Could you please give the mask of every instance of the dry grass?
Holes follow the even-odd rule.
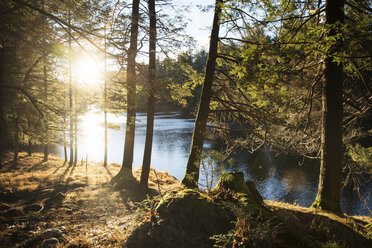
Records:
[[[282,202],[266,201],[264,202],[274,213],[297,229],[314,236],[317,240],[325,242],[333,241],[334,244],[338,244],[338,247],[353,247],[353,244],[357,245],[356,241],[360,239],[360,235],[370,240],[372,246],[372,216],[358,216],[338,215],[317,209],[301,207]]]
[[[5,167],[0,170],[0,241],[0,247],[14,247],[47,229],[58,228],[63,232],[64,239],[58,246],[63,247],[122,247],[126,239],[139,224],[146,218],[147,206],[151,205],[151,199],[141,204],[139,200],[147,199],[145,195],[139,196],[135,199],[125,191],[114,191],[108,183],[111,179],[120,170],[120,165],[113,163],[104,168],[101,163],[90,162],[86,165],[80,161],[77,165],[70,167],[62,161],[51,156],[48,162],[42,162],[42,154],[36,154],[28,158],[25,153],[21,153],[18,165],[14,168],[11,163],[12,154],[7,154]],[[149,184],[152,194],[161,190],[163,195],[169,190],[181,187],[179,181],[165,172],[155,172],[151,169]],[[132,173],[138,178],[140,174],[140,168],[135,168]]]

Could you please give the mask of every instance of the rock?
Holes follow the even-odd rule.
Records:
[[[40,247],[43,248],[48,248],[55,247],[59,244],[59,240],[57,238],[53,237],[54,238],[47,239],[43,241]]]
[[[25,241],[21,246],[22,247],[34,247],[42,244],[43,242],[43,241],[54,238],[58,240],[62,238],[62,232],[60,229],[54,228],[52,229],[48,229],[43,232],[42,233],[31,238]]]
[[[247,185],[250,191],[253,195],[255,199],[262,203],[263,202],[263,198],[259,192],[258,191],[254,182],[250,180],[249,180],[245,182]]]
[[[165,196],[156,209],[161,221],[157,221],[155,217],[151,222],[147,222],[138,227],[127,240],[126,245],[127,248],[158,247],[168,248],[175,247],[183,248],[190,247],[212,247],[213,243],[208,237],[218,234],[224,234],[234,227],[232,223],[234,216],[226,209],[222,206],[216,203],[209,197],[198,191],[187,189],[176,192],[171,192]]]
[[[26,213],[31,212],[40,212],[43,208],[43,206],[39,204],[32,204],[34,205],[27,206],[22,210]]]
[[[189,189],[185,189],[173,194],[169,194],[161,201],[156,210],[161,218],[165,218],[178,225],[191,230],[195,228],[195,225],[200,225],[204,232],[210,235],[225,233],[232,228],[231,222],[232,220],[232,215],[227,210],[217,203],[213,202],[211,198],[198,191]]]
[[[60,205],[65,197],[65,194],[61,193],[63,192],[59,192],[57,193],[53,196],[49,198],[47,198],[44,202],[44,207],[45,207],[49,208],[53,206]]]
[[[255,185],[253,181],[245,181],[244,178],[244,174],[241,172],[231,172],[227,173],[223,173],[221,176],[219,181],[217,185],[212,191],[216,193],[218,192],[225,191],[232,191],[236,193],[241,193],[246,194],[248,198],[253,200],[261,204],[263,203],[263,199],[259,192],[257,190]]]
[[[13,209],[9,209],[2,213],[1,212],[1,216],[6,217],[18,217],[23,215],[24,214],[23,211],[15,208],[11,208]]]
[[[10,209],[10,206],[5,203],[1,202],[0,203],[0,211],[2,211]]]
[[[58,238],[62,237],[62,231],[60,229],[54,228],[52,229],[48,229],[43,232],[38,236],[44,239],[54,237]]]

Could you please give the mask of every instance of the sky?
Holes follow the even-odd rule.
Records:
[[[196,40],[201,48],[208,49],[209,43],[209,37],[211,32],[211,28],[213,19],[213,8],[207,12],[202,12],[198,5],[200,5],[204,7],[210,5],[214,5],[215,1],[213,0],[173,0],[173,4],[177,7],[181,9],[186,9],[181,6],[190,5],[189,12],[184,11],[183,15],[188,19],[188,24],[186,30],[186,32]]]

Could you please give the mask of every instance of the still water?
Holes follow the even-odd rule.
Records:
[[[314,200],[317,192],[319,169],[319,161],[302,160],[298,158],[286,157],[278,157],[267,149],[253,155],[244,151],[237,151],[233,156],[235,160],[234,168],[244,172],[246,178],[254,181],[259,191],[265,199],[295,203],[301,206],[309,206]],[[151,164],[156,170],[165,171],[181,180],[184,174],[191,142],[194,120],[185,116],[180,112],[160,112],[155,114],[153,147]],[[87,158],[91,161],[103,161],[104,134],[102,113],[89,112],[82,119],[80,124],[81,134],[79,138],[78,159]],[[108,162],[122,163],[125,133],[125,115],[108,115],[108,122],[117,126],[108,130]],[[146,129],[146,114],[137,113],[136,130],[133,167],[137,167],[142,163]],[[369,215],[368,209],[361,203],[356,192],[346,187],[342,195],[342,209],[346,214],[361,215]],[[372,188],[371,180],[361,191],[363,197],[368,197]],[[206,142],[205,149],[214,149],[215,143]],[[63,155],[63,147],[59,147],[58,151],[61,158]],[[372,210],[372,200],[367,200],[368,207]]]

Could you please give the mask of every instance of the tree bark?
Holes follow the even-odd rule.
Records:
[[[44,124],[45,126],[45,131],[44,129],[45,134],[43,135],[44,137],[44,153],[43,162],[49,161],[48,160],[49,151],[48,146],[48,116],[45,116]],[[46,56],[44,56],[43,61],[43,67],[44,85],[44,98],[46,103],[48,99],[48,92],[47,69],[46,65],[47,61],[46,60]],[[44,7],[44,2],[43,5]]]
[[[206,133],[206,126],[209,113],[209,107],[212,94],[212,86],[213,82],[216,63],[218,45],[219,35],[220,17],[223,0],[216,0],[215,4],[215,8],[214,17],[210,41],[209,55],[208,56],[205,75],[199,106],[197,117],[195,123],[192,140],[191,149],[184,178],[182,179],[182,183],[187,187],[193,188],[198,186],[199,173],[200,161],[202,153],[203,145]]]
[[[75,80],[75,91],[74,100],[75,104],[74,117],[74,152],[74,163],[75,167],[77,165],[78,157],[78,149],[77,145],[78,127],[78,123],[77,110],[78,112],[77,105],[77,93],[78,95],[76,82]]]
[[[70,28],[71,23],[71,19],[70,12],[69,13],[69,20],[68,18],[69,26],[69,35],[68,41],[69,51],[69,68],[68,72],[69,76],[69,108],[70,128],[70,151],[69,166],[71,166],[73,165],[73,161],[74,155],[73,157],[74,152],[73,147],[74,142],[73,133],[73,107],[72,88],[72,63],[71,58],[72,54],[71,41],[71,26]]]
[[[32,156],[32,143],[29,137],[28,144],[28,155],[26,156]]]
[[[135,130],[136,108],[136,74],[135,69],[137,50],[138,29],[139,9],[139,4],[140,0],[133,0],[132,5],[131,29],[130,42],[130,46],[128,50],[127,65],[127,110],[126,131],[124,149],[123,161],[121,169],[116,177],[114,177],[114,180],[123,176],[127,179],[127,177],[132,178],[132,169],[134,146]]]
[[[107,59],[106,57],[107,45],[106,28],[105,26],[104,33],[104,38],[105,36],[104,44],[104,52],[105,50],[104,57],[104,130],[104,160],[103,164],[106,168],[107,164],[107,158],[108,134],[107,115],[107,75],[106,77],[107,69]]]
[[[325,60],[325,81],[323,82],[322,97],[322,125],[321,148],[321,164],[318,191],[315,201],[312,206],[337,213],[341,213],[340,202],[340,193],[342,178],[342,174],[344,151],[342,139],[343,133],[342,127],[343,117],[343,102],[342,98],[343,92],[343,65],[334,61],[333,54],[342,50],[342,40],[338,39],[334,45],[329,50]],[[344,0],[326,0],[326,24],[331,25],[327,36],[330,37],[340,34],[341,30],[341,26],[344,22]]]
[[[17,165],[19,149],[19,130],[18,117],[16,117],[15,121],[15,125],[14,142],[14,153],[13,162],[13,166]]]
[[[148,180],[150,169],[152,148],[153,136],[154,120],[155,104],[154,91],[155,91],[156,69],[156,21],[155,0],[148,0],[149,13],[150,19],[150,31],[149,38],[150,36],[149,45],[149,65],[148,88],[148,95],[147,118],[146,137],[144,153],[140,183],[144,188],[148,188]]]

